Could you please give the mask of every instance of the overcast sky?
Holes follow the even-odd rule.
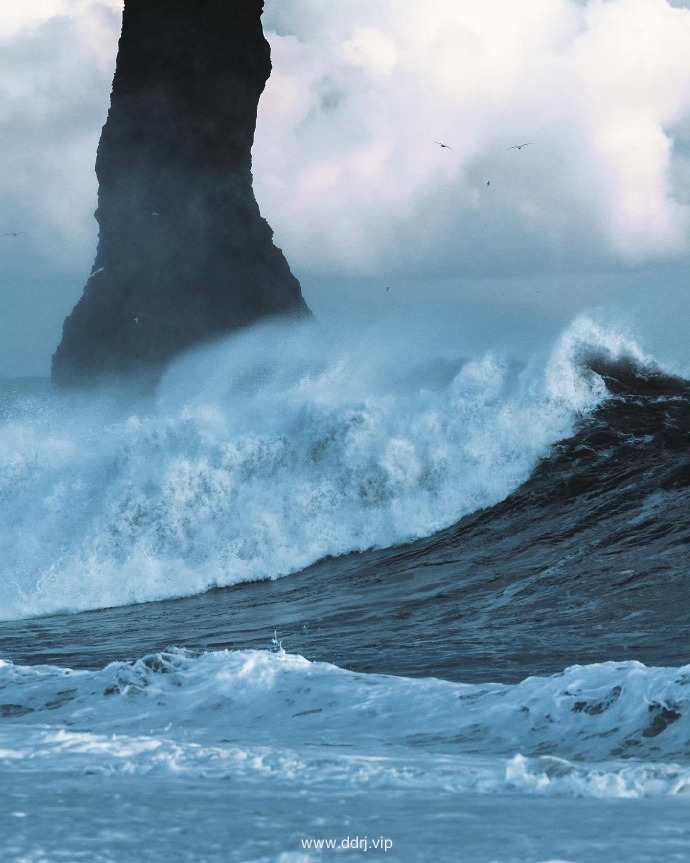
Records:
[[[438,306],[465,326],[502,338],[521,326],[525,333],[562,326],[580,310],[599,309],[640,329],[652,348],[689,360],[687,321],[690,315],[690,3],[651,0],[267,0],[263,24],[272,47],[274,71],[261,103],[254,155],[255,189],[259,203],[302,286],[307,301],[319,316],[386,314],[386,304],[401,307]],[[0,375],[46,374],[64,319],[81,292],[96,248],[94,153],[107,111],[121,17],[119,0],[27,0],[0,11],[0,234],[21,232],[17,237],[0,237]]]

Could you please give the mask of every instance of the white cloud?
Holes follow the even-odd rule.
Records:
[[[690,252],[690,0],[375,0],[267,0],[263,23],[272,45],[274,70],[260,105],[254,157],[255,186],[259,202],[315,310],[330,298],[367,312],[376,300],[369,287],[386,274],[414,303],[420,284],[464,310],[476,299],[487,316],[502,303],[564,314],[596,301],[648,302],[656,317],[668,305],[665,327],[684,318],[677,311],[688,289],[635,266],[676,261]],[[20,237],[0,239],[0,368],[46,368],[63,319],[79,295],[92,262],[97,238],[95,152],[107,111],[123,0],[25,0],[0,6],[0,232],[25,231]],[[572,273],[618,273],[615,290],[605,278],[569,277]],[[550,290],[529,280],[536,273],[568,288]],[[505,149],[524,140],[534,143],[521,151]],[[45,311],[41,326],[31,308]]]
[[[481,4],[468,0],[379,0],[268,0],[263,22],[273,48],[274,72],[261,103],[254,162],[257,196],[291,260],[304,272],[401,270],[444,274],[521,272],[537,268],[577,268],[687,254],[690,212],[680,179],[687,175],[687,161],[673,149],[674,137],[690,116],[690,13],[661,0],[594,0],[585,4],[567,0],[495,0]],[[532,140],[530,149],[507,151],[506,146]],[[440,149],[433,141],[446,141],[453,149]]]
[[[552,268],[566,270],[686,255],[690,222],[690,51],[690,11],[663,0],[488,0],[377,0],[267,0],[263,23],[272,44],[274,71],[261,102],[254,157],[256,195],[290,260],[301,273],[374,273],[393,270],[449,276],[484,273],[516,274]],[[90,254],[95,240],[95,148],[107,107],[123,0],[29,0],[0,11],[0,155],[4,168],[0,184],[0,228],[41,226],[41,256],[65,266]],[[529,149],[506,151],[507,145],[532,140]],[[441,149],[433,141],[446,141],[453,149]]]
[[[95,153],[102,124],[106,117],[121,16],[113,0],[33,0],[0,12],[0,158],[3,168],[0,178],[0,232],[18,230],[26,231],[27,241],[5,249],[4,267],[24,273],[46,263],[64,270],[92,255],[96,229],[93,213],[97,188],[94,170]]]

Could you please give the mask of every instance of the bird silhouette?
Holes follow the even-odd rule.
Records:
[[[20,231],[18,232],[11,232],[5,233],[0,236],[4,237],[17,237],[17,236],[25,234],[27,232]]]
[[[487,180],[486,185],[486,186],[490,186],[490,180]]]
[[[533,142],[528,142],[518,145],[514,145],[506,149],[509,150],[516,149],[520,150],[524,147],[529,145]]]
[[[436,141],[435,143],[439,145],[442,148],[452,149],[450,146],[444,143]]]

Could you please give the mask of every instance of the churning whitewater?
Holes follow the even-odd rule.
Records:
[[[0,662],[0,676],[5,722],[0,759],[10,763],[31,757],[25,769],[36,771],[65,770],[144,775],[152,772],[248,781],[264,778],[279,784],[362,790],[372,786],[492,794],[510,793],[623,799],[663,795],[690,794],[690,727],[679,719],[690,711],[690,669],[648,668],[636,662],[573,667],[549,678],[530,677],[517,685],[467,685],[438,680],[354,674],[325,663],[314,663],[282,651],[209,652],[199,656],[176,650],[90,672],[47,667],[20,667]]]
[[[311,863],[368,858],[405,863],[647,863],[690,860],[690,667],[687,662],[690,453],[690,383],[662,368],[630,338],[580,317],[547,352],[520,363],[500,354],[469,356],[455,340],[396,325],[341,334],[310,325],[267,325],[188,354],[168,369],[153,401],[115,391],[55,396],[40,382],[4,382],[0,413],[0,858],[11,863]]]
[[[386,548],[433,534],[469,514],[503,500],[529,477],[539,460],[608,397],[603,380],[586,366],[589,355],[650,363],[635,343],[584,318],[577,320],[548,355],[522,367],[491,353],[470,359],[453,342],[420,342],[419,333],[376,331],[340,336],[309,325],[266,325],[189,355],[176,362],[160,385],[155,405],[123,404],[113,393],[78,397],[7,392],[0,410],[0,557],[3,562],[0,615],[4,620],[63,611],[77,611],[197,594],[211,587],[288,575],[326,557],[369,548]]]

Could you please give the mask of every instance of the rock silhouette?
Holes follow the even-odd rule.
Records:
[[[52,378],[57,386],[81,385],[137,373],[156,378],[166,361],[189,346],[272,315],[310,315],[299,286],[280,250],[273,244],[271,227],[261,216],[252,188],[251,157],[259,98],[271,71],[270,50],[261,26],[262,0],[126,0],[110,107],[97,152],[99,242],[96,259],[82,296],[63,326],[63,338],[52,360]]]

